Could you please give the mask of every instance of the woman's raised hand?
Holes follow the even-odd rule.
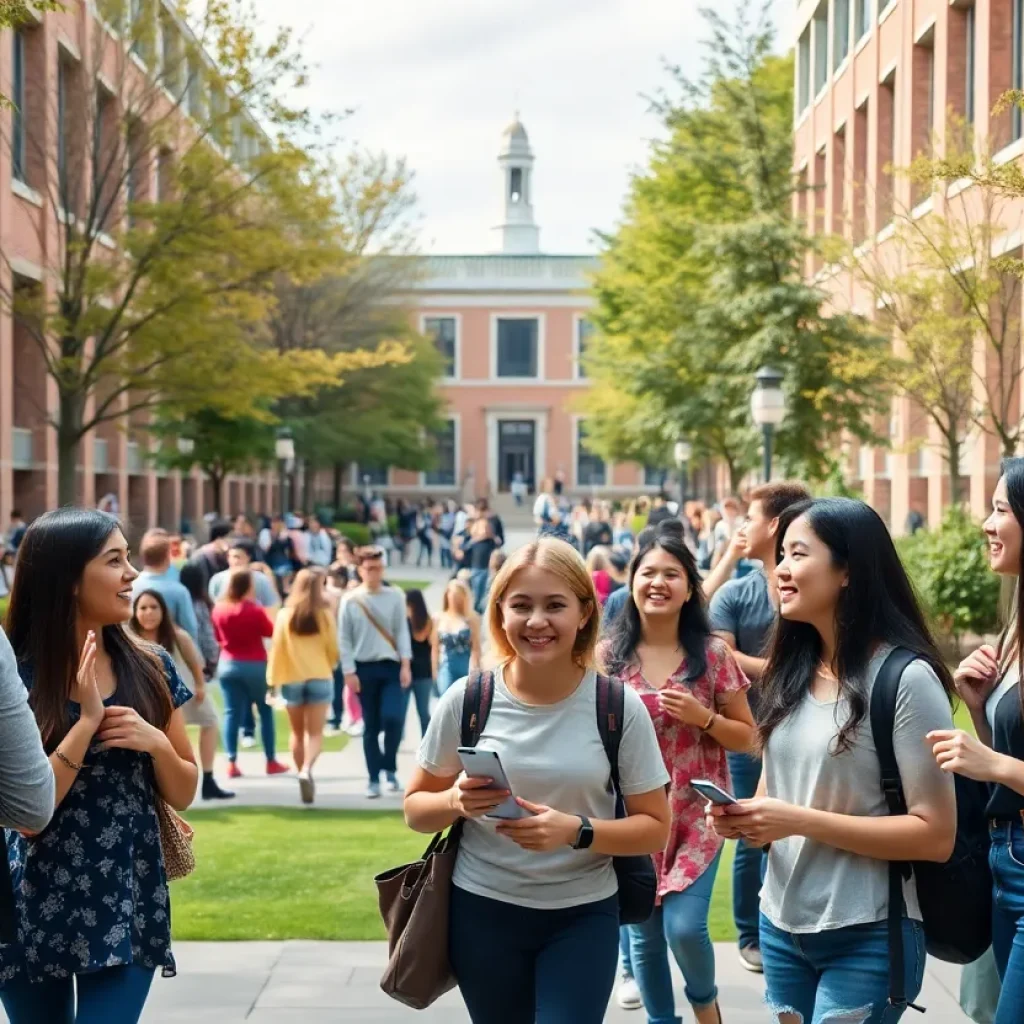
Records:
[[[97,644],[94,631],[89,630],[82,648],[75,686],[75,693],[71,696],[80,706],[80,718],[96,728],[102,722],[104,715],[104,707],[102,698],[99,692],[96,669]]]

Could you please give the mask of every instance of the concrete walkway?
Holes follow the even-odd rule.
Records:
[[[413,1011],[387,998],[378,987],[387,947],[379,943],[255,942],[251,943],[181,943],[176,946],[180,976],[171,980],[156,979],[143,1024],[337,1024],[340,1020],[368,1024],[399,1024],[417,1021],[433,1024],[465,1024],[470,1020],[456,990],[426,1011]],[[763,1004],[763,980],[739,967],[733,945],[716,945],[721,1007],[725,1024],[769,1024],[770,1016]],[[927,1007],[926,1024],[971,1024],[957,1004],[959,969],[931,962],[920,1003]],[[643,1012],[625,1012],[613,1006],[606,1017],[606,1024],[644,1024]],[[677,1008],[683,1009],[682,981],[676,971]],[[692,1020],[687,1010],[683,1019]]]

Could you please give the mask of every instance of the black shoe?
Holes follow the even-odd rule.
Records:
[[[236,793],[222,789],[213,779],[203,781],[201,792],[201,796],[202,800],[229,799],[235,798]]]
[[[763,974],[763,964],[761,951],[757,945],[749,945],[740,948],[739,953],[739,958],[741,966],[745,969],[753,973]]]

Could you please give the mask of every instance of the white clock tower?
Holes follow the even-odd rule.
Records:
[[[526,131],[519,119],[518,112],[515,119],[504,131],[498,161],[502,174],[503,196],[503,222],[493,230],[499,234],[498,252],[510,254],[535,254],[539,252],[539,227],[535,224],[532,202],[532,171],[534,160]]]

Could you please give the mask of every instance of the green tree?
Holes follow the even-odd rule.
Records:
[[[662,437],[689,436],[697,454],[726,462],[734,485],[757,461],[757,441],[747,410],[755,372],[763,364],[773,364],[784,372],[789,416],[777,436],[778,456],[787,468],[814,480],[829,475],[830,449],[842,432],[870,438],[872,417],[885,402],[876,367],[885,345],[859,318],[829,309],[825,293],[803,279],[810,243],[791,215],[794,183],[791,171],[792,59],[772,55],[773,37],[765,9],[752,27],[741,10],[734,25],[705,9],[709,35],[704,75],[692,82],[674,69],[682,98],[658,104],[668,138],[654,145],[648,170],[633,181],[622,228],[608,240],[595,281],[597,334],[586,366],[597,383],[581,405],[588,414],[617,403],[627,426],[595,422],[591,432],[593,447],[608,459],[645,445],[641,433],[624,443],[630,424],[662,424]]]
[[[281,101],[283,87],[303,82],[305,72],[298,48],[287,32],[258,31],[254,13],[234,0],[198,0],[173,11],[161,4],[132,5],[139,17],[129,20],[123,0],[101,0],[96,15],[106,27],[97,27],[92,51],[61,73],[70,77],[42,121],[61,126],[59,144],[43,150],[51,133],[29,134],[28,174],[44,206],[38,229],[49,237],[39,250],[49,254],[44,289],[19,277],[2,299],[30,336],[59,397],[50,422],[57,435],[59,501],[74,502],[76,469],[82,439],[98,425],[159,414],[178,420],[208,409],[230,418],[246,413],[254,400],[299,392],[340,379],[354,362],[319,350],[280,354],[269,344],[264,325],[275,300],[274,282],[281,273],[302,281],[316,277],[340,260],[333,196],[315,154],[306,145],[319,123],[307,109]]]

